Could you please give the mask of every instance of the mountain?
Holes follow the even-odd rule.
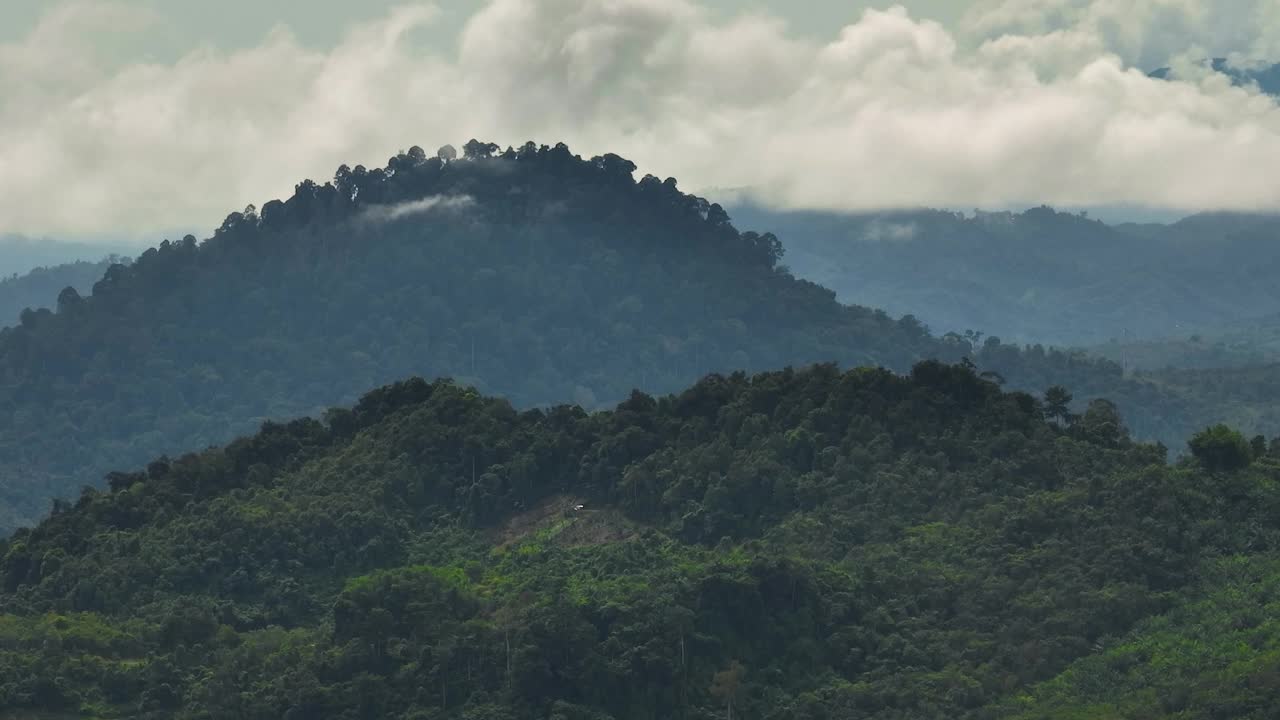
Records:
[[[839,303],[833,291],[793,276],[778,264],[784,248],[776,235],[737,230],[722,207],[678,190],[675,179],[633,178],[634,165],[614,154],[582,160],[562,145],[507,149],[472,141],[462,159],[442,160],[415,147],[376,169],[341,167],[331,183],[302,182],[291,198],[233,214],[203,243],[190,236],[149,249],[129,265],[112,265],[87,297],[71,289],[58,295],[56,308],[26,314],[18,326],[0,330],[0,406],[12,409],[0,426],[0,532],[30,522],[47,512],[51,498],[74,496],[85,485],[100,485],[106,472],[139,467],[150,459],[227,442],[268,419],[285,420],[354,401],[363,390],[408,376],[449,377],[527,408],[569,401],[594,410],[625,398],[633,388],[670,393],[711,372],[754,371],[824,362],[905,370],[922,358],[969,359],[1014,387],[1038,393],[1055,384],[1074,391],[1077,411],[1099,396],[1115,400],[1135,434],[1177,448],[1202,427],[1225,419],[1210,399],[1127,378],[1118,364],[1082,354],[957,335],[936,338],[915,318]],[[1280,427],[1241,425],[1248,433],[1280,433]],[[1272,405],[1276,396],[1257,396],[1257,407]]]
[[[924,361],[907,374],[819,365],[807,370],[709,377],[675,396],[632,395],[614,410],[589,414],[569,406],[525,411],[453,383],[411,380],[380,389],[319,419],[273,424],[226,446],[112,475],[106,492],[90,490],[0,546],[0,711],[11,717],[264,718],[819,718],[1265,718],[1280,701],[1274,595],[1280,504],[1280,464],[1266,448],[1222,427],[1195,437],[1195,457],[1168,466],[1162,448],[1134,443],[1105,401],[1064,425],[1060,407],[1000,389],[968,368]]]
[[[738,223],[772,231],[786,239],[788,265],[796,274],[835,289],[840,299],[884,308],[890,313],[911,312],[939,332],[981,330],[1015,342],[1083,346],[1118,340],[1183,336],[1232,322],[1280,312],[1280,290],[1271,279],[1280,271],[1280,216],[1218,213],[1193,216],[1170,225],[1112,225],[1043,207],[1020,213],[978,213],[971,217],[952,212],[927,210],[858,214],[775,211],[749,203],[731,208]]]
[[[633,387],[670,392],[714,370],[755,370],[824,361],[906,368],[920,358],[962,352],[933,338],[915,321],[837,303],[832,292],[779,271],[780,242],[773,236],[735,230],[721,207],[678,191],[675,179],[633,178],[634,164],[612,155],[583,160],[563,146],[527,146],[497,155],[495,147],[473,141],[463,158],[446,162],[415,147],[375,169],[341,167],[331,183],[301,182],[290,199],[231,214],[212,237],[200,243],[191,236],[147,250],[130,266],[112,265],[86,296],[71,290],[58,295],[55,309],[30,313],[17,326],[0,331],[0,405],[13,410],[0,427],[0,529],[27,522],[45,512],[50,498],[71,496],[110,470],[137,466],[152,457],[226,442],[268,418],[287,419],[353,400],[367,388],[411,375],[450,376],[528,407],[572,400],[591,409],[626,397]]]
[[[112,255],[103,260],[95,262],[81,260],[48,267],[38,267],[24,274],[15,274],[0,281],[0,326],[17,324],[23,310],[53,307],[60,292],[68,287],[73,287],[81,294],[89,293],[95,281],[100,280],[109,266],[123,262],[122,257]]]
[[[36,268],[42,268],[102,258],[112,254],[124,254],[134,249],[128,243],[112,242],[91,243],[30,237],[12,234],[0,234],[0,279],[25,274]]]
[[[1139,373],[1137,377],[1160,387],[1167,392],[1186,398],[1190,404],[1204,408],[1213,407],[1213,422],[1224,422],[1250,428],[1269,427],[1272,422],[1280,421],[1280,407],[1273,401],[1259,402],[1259,398],[1273,398],[1272,393],[1280,392],[1280,361],[1227,368],[1205,369],[1170,369]]]
[[[1190,334],[1144,340],[1114,339],[1106,343],[1085,348],[1090,353],[1111,359],[1136,370],[1155,371],[1166,369],[1200,369],[1233,368],[1268,364],[1280,361],[1280,313],[1198,328]]]
[[[1110,359],[1136,371],[1147,372],[1169,369],[1203,369],[1210,370],[1253,366],[1280,361],[1280,316],[1269,316],[1248,321],[1225,325],[1215,329],[1208,328],[1185,336],[1138,340],[1114,339],[1106,343],[1085,348],[1092,354]]]

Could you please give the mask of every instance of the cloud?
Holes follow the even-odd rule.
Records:
[[[980,41],[1004,36],[1067,39],[1074,43],[1092,46],[1096,52],[1109,52],[1138,67],[1152,69],[1167,64],[1171,58],[1191,51],[1209,57],[1232,57],[1240,64],[1262,61],[1280,62],[1280,5],[1273,0],[982,0],[969,9],[961,22],[964,33]]]
[[[391,205],[376,205],[365,209],[361,215],[361,220],[365,222],[386,223],[412,216],[435,212],[459,210],[471,207],[476,203],[472,197],[464,195],[436,195],[416,200],[403,202]]]
[[[66,98],[86,90],[102,80],[110,68],[108,46],[137,38],[141,32],[156,25],[160,19],[148,11],[118,2],[80,0],[57,5],[45,14],[21,41],[10,44],[0,44],[0,87],[6,92],[0,110],[17,113],[24,104]]]
[[[886,242],[893,243],[910,241],[917,235],[918,227],[916,223],[898,223],[875,220],[865,226],[861,239],[870,242]]]
[[[467,21],[457,44],[418,42],[438,14],[430,4],[411,3],[351,31],[331,49],[304,47],[287,28],[272,28],[255,47],[233,51],[197,47],[174,62],[107,63],[95,42],[106,35],[140,42],[154,19],[118,3],[82,2],[57,6],[23,40],[0,47],[0,228],[31,234],[130,234],[176,227],[213,228],[229,210],[287,195],[303,177],[324,181],[340,163],[374,165],[409,145],[459,144],[472,137],[503,143],[564,141],[583,156],[614,152],[634,160],[644,172],[678,177],[685,188],[744,187],[766,203],[797,208],[988,207],[1048,203],[1068,206],[1135,205],[1189,210],[1280,207],[1280,109],[1274,100],[1194,68],[1194,56],[1236,50],[1235,61],[1280,60],[1280,11],[1272,0],[996,0],[980,3],[955,30],[896,9],[870,11],[822,41],[795,36],[779,18],[758,12],[721,19],[690,0],[493,0]],[[1151,80],[1144,71],[1170,62],[1186,70],[1178,82]]]

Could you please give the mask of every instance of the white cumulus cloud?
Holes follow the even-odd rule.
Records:
[[[1072,206],[1137,205],[1190,210],[1280,207],[1280,108],[1274,100],[1194,69],[1197,56],[1229,55],[1239,65],[1280,59],[1280,4],[1270,0],[990,0],[975,7],[955,29],[891,8],[870,11],[818,41],[791,33],[779,18],[759,12],[720,19],[691,0],[492,0],[468,21],[457,44],[426,46],[417,37],[437,16],[432,4],[412,3],[356,28],[330,49],[303,46],[285,27],[270,30],[256,47],[232,51],[200,46],[174,62],[106,63],[96,50],[105,37],[142,44],[156,19],[114,2],[86,0],[55,6],[26,37],[0,48],[0,230],[42,234],[144,234],[164,227],[213,228],[228,211],[288,195],[303,177],[324,181],[341,163],[375,165],[414,143],[429,148],[474,137],[504,144],[566,142],[581,155],[615,152],[636,161],[642,172],[676,176],[684,188],[745,187],[764,201],[789,207],[859,209],[913,206],[980,207],[1046,203]],[[1167,64],[1185,70],[1178,82],[1152,80],[1145,71]]]

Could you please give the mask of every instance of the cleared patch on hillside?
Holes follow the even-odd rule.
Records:
[[[546,499],[529,509],[513,516],[493,532],[493,543],[500,548],[506,548],[523,541],[532,540],[567,547],[585,546],[624,541],[636,535],[633,524],[617,511],[609,508],[593,508],[576,497],[565,495],[557,495]]]

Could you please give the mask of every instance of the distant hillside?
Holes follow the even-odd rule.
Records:
[[[1187,398],[1189,402],[1213,413],[1212,422],[1227,422],[1241,427],[1258,428],[1280,427],[1280,362],[1271,362],[1227,368],[1179,369],[1140,372],[1137,377],[1158,386],[1165,392]]]
[[[1087,348],[1090,353],[1111,359],[1135,370],[1198,369],[1231,368],[1280,362],[1280,313],[1195,328],[1189,328],[1189,334],[1143,340],[1121,338]]]
[[[1090,353],[1110,359],[1136,371],[1157,371],[1167,369],[1204,369],[1234,368],[1280,361],[1280,316],[1269,316],[1249,321],[1208,328],[1184,336],[1141,340],[1116,339],[1106,343],[1086,348]]]
[[[83,261],[94,262],[112,254],[128,254],[133,248],[127,243],[88,243],[11,235],[0,235],[0,279],[25,274],[36,268],[44,268]]]
[[[94,262],[84,260],[47,267],[38,267],[24,274],[16,274],[0,280],[0,327],[17,324],[19,320],[19,314],[25,309],[54,308],[60,291],[72,286],[81,294],[89,293],[94,283],[102,278],[107,268],[122,261],[119,256],[111,256],[106,259]]]
[[[1266,720],[1280,703],[1280,625],[1275,620],[1279,562],[1280,464],[1266,445],[1221,428],[1197,438],[1197,458],[1168,467],[1162,449],[1133,443],[1108,403],[1095,403],[1076,420],[1026,394],[1004,392],[969,369],[926,361],[904,376],[866,369],[842,373],[833,368],[710,377],[673,397],[633,394],[613,411],[590,415],[570,406],[524,412],[451,383],[411,380],[369,393],[353,408],[260,430],[221,449],[151,462],[145,471],[112,475],[108,492],[89,491],[34,529],[0,542],[0,713],[6,717],[487,719],[604,720],[751,718],[895,720],[1145,718]]]
[[[841,300],[881,307],[892,313],[911,312],[939,333],[974,329],[1011,341],[1063,345],[1094,345],[1116,339],[1146,339],[1190,334],[1235,321],[1280,312],[1280,287],[1273,280],[1280,272],[1280,216],[1209,214],[1194,216],[1170,225],[1113,226],[1043,207],[1020,213],[979,213],[971,217],[949,212],[923,210],[854,215],[830,213],[772,211],[752,204],[732,208],[736,220],[746,226],[773,231],[786,240],[787,264],[796,274],[836,290]]]

